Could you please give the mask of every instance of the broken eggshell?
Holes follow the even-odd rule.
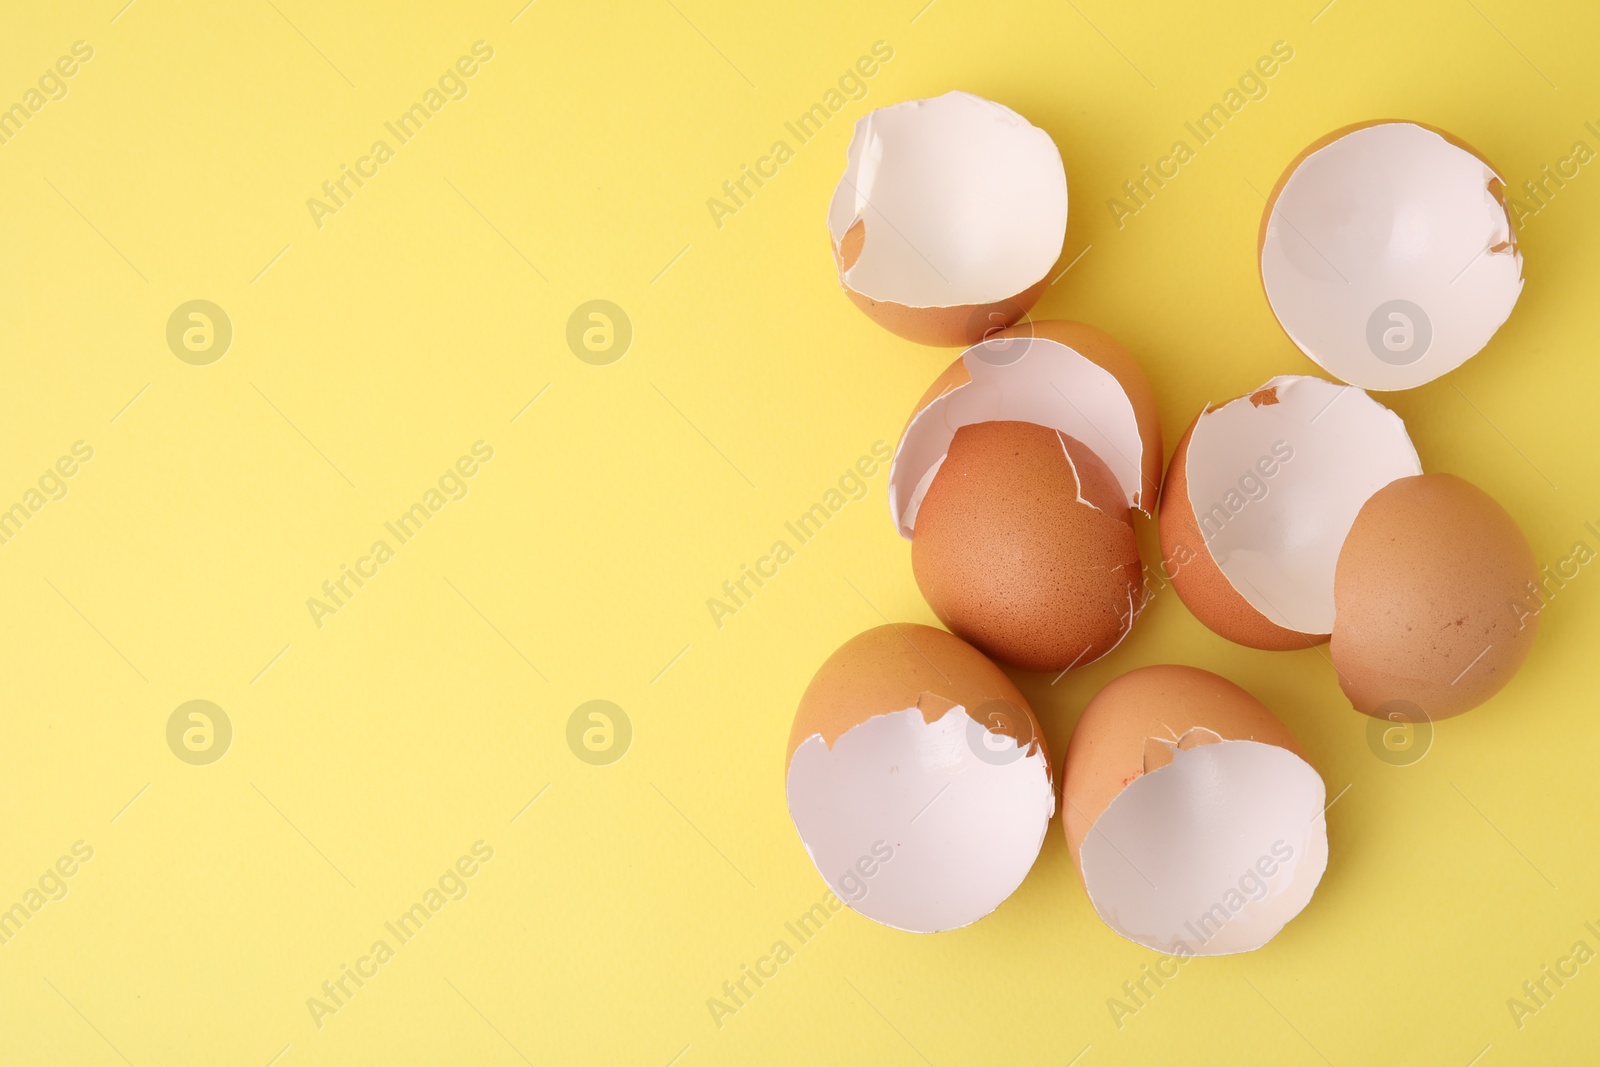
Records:
[[[902,337],[923,344],[950,347],[974,343],[993,330],[1017,322],[1038,299],[1063,246],[1067,216],[1067,184],[1060,153],[1048,134],[1005,106],[965,92],[951,92],[939,97],[908,101],[871,111],[856,123],[845,167],[829,208],[828,225],[842,289],[870,318]]]
[[[1112,681],[1090,701],[1073,732],[1063,771],[1063,821],[1069,848],[1096,913],[1115,933],[1157,951],[1182,956],[1214,956],[1259,949],[1307,906],[1323,874],[1328,860],[1324,783],[1287,727],[1244,689],[1212,673],[1188,666],[1164,665],[1135,670]]]
[[[1414,122],[1386,121],[1345,127],[1315,142],[1289,165],[1268,199],[1259,234],[1259,275],[1273,313],[1292,341],[1319,366],[1343,381],[1372,390],[1404,390],[1431,381],[1461,365],[1483,348],[1509,316],[1523,287],[1522,258],[1505,202],[1503,181],[1478,153],[1446,132]]]
[[[1162,452],[1153,392],[1133,358],[1110,337],[1081,323],[1041,322],[1015,326],[968,350],[929,388],[903,433],[890,474],[890,512],[901,534],[912,540],[913,573],[932,609],[954,632],[996,659],[1033,671],[1059,670],[1096,661],[1125,638],[1145,600],[1142,569],[1129,509],[1152,507]]]
[[[1037,723],[1024,697],[1002,671],[971,646],[944,631],[914,623],[874,627],[846,642],[820,668],[803,695],[792,728],[787,757],[787,799],[794,825],[818,870],[842,902],[879,923],[911,932],[937,932],[968,925],[993,911],[1020,885],[1039,853],[1055,804],[1050,761]]]
[[[956,431],[948,452],[921,502],[912,547],[913,575],[926,600],[946,626],[990,655],[1027,670],[1048,671],[1094,661],[1112,650],[1128,632],[1143,602],[1142,569],[1129,510],[1107,466],[1081,443],[1053,429],[1028,422],[996,421],[966,425]]]
[[[1514,520],[1493,498],[1464,480],[1446,473],[1396,479],[1363,504],[1339,555],[1334,590],[1338,616],[1329,651],[1343,690],[1357,710],[1384,719],[1392,712],[1409,721],[1436,720],[1471,710],[1501,690],[1524,662],[1536,637],[1541,600],[1535,556]]]
[[[1334,581],[1339,552],[1359,510],[1372,494],[1396,479],[1422,473],[1419,459],[1400,418],[1360,389],[1309,376],[1279,376],[1249,395],[1203,410],[1180,441],[1169,465],[1159,517],[1163,570],[1185,604],[1211,630],[1235,642],[1266,650],[1296,649],[1327,640],[1334,628]]]

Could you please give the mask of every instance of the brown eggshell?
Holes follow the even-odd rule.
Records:
[[[1163,444],[1160,417],[1153,389],[1139,364],[1123,346],[1107,333],[1084,323],[1065,320],[1028,320],[999,331],[991,331],[982,338],[998,344],[1010,339],[1037,337],[1053,341],[1072,349],[1111,375],[1122,388],[1132,407],[1142,448],[1141,465],[1142,486],[1136,506],[1147,514],[1152,514],[1160,491]],[[911,422],[935,400],[953,390],[970,385],[972,378],[963,352],[936,378],[916,404],[902,431],[902,439]]]
[[[1055,341],[1076,351],[1111,374],[1122,387],[1132,406],[1143,446],[1142,467],[1143,485],[1137,506],[1147,514],[1152,513],[1160,490],[1163,444],[1160,417],[1153,388],[1137,361],[1120,343],[1107,333],[1084,323],[1066,320],[1045,320],[1034,322],[1025,322],[991,335],[995,339],[1024,336],[1033,336]]]
[[[960,428],[921,505],[912,547],[913,572],[926,600],[951,630],[998,660],[1031,670],[1049,671],[1089,662],[1111,650],[1126,633],[1143,599],[1141,562],[1124,497],[1110,470],[1081,443],[1050,428],[1022,422],[984,422]]]
[[[1080,853],[1084,839],[1114,799],[1136,778],[1171,761],[1169,745],[1182,741],[1185,748],[1220,740],[1247,740],[1281,747],[1306,760],[1305,752],[1288,728],[1246,690],[1223,678],[1192,666],[1158,665],[1123,674],[1099,691],[1083,711],[1069,743],[1062,776],[1063,821],[1070,852],[1082,875]]]
[[[1162,492],[1159,516],[1159,528],[1163,572],[1187,608],[1211,630],[1234,642],[1258,649],[1280,651],[1307,648],[1328,640],[1328,635],[1308,635],[1276,625],[1259,612],[1235,589],[1217,565],[1206,544],[1188,492],[1187,464],[1189,444],[1199,415],[1180,440],[1170,462]]]
[[[992,732],[1009,736],[1029,752],[1044,751],[1046,768],[1051,766],[1042,732],[1025,698],[1006,674],[974,647],[945,631],[911,622],[878,626],[851,638],[824,662],[803,694],[794,720],[785,759],[786,767],[801,743],[817,734],[830,746],[848,730],[872,717],[918,707],[926,722],[934,722],[958,704]]]
[[[1336,620],[1330,653],[1344,691],[1358,711],[1382,717],[1385,704],[1403,700],[1435,720],[1460,714],[1488,700],[1508,683],[1529,653],[1538,628],[1537,603],[1524,611],[1539,577],[1533,553],[1513,518],[1493,499],[1469,482],[1449,474],[1428,474],[1396,480],[1374,494],[1361,509],[1339,555],[1335,579]]]
[[[913,342],[936,347],[965,347],[980,341],[998,326],[1009,326],[1024,316],[1034,305],[1047,287],[1047,278],[1012,298],[988,304],[941,307],[915,307],[887,300],[876,301],[841,283],[848,298],[871,319],[891,332]]]

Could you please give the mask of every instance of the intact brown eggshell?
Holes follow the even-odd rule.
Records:
[[[1129,672],[1104,687],[1083,711],[1068,748],[1062,780],[1063,821],[1069,849],[1096,912],[1116,933],[1161,952],[1183,955],[1216,955],[1258,949],[1307,905],[1326,867],[1325,786],[1289,729],[1247,691],[1215,674],[1189,666],[1160,665]]]
[[[1000,421],[973,424],[957,429],[946,457],[922,500],[912,547],[913,572],[931,608],[951,630],[996,659],[1030,670],[1055,670],[1102,657],[1126,635],[1142,603],[1142,577],[1139,554],[1126,503],[1109,468],[1081,443],[1051,428],[1023,422]]]
[[[1486,493],[1457,476],[1439,473],[1399,479],[1376,492],[1361,509],[1340,553],[1335,584],[1337,619],[1329,651],[1344,691],[1357,710],[1380,717],[1392,702],[1410,704],[1434,720],[1459,714],[1486,702],[1509,682],[1529,654],[1538,629],[1537,603],[1527,608],[1539,576],[1533,553],[1513,518]]]
[[[1039,727],[1024,697],[1000,669],[960,638],[930,627],[904,623],[873,628],[846,642],[821,666],[802,698],[791,731],[786,762],[786,795],[795,827],[816,867],[844,903],[877,922],[907,931],[932,932],[965,926],[996,909],[1020,884],[1037,857],[1054,808],[1050,759]]]
[[[947,346],[968,345],[1020,319],[1041,295],[1064,242],[1068,205],[1066,177],[1060,154],[1050,136],[1004,105],[961,91],[933,98],[907,101],[874,110],[858,121],[828,213],[828,225],[841,286],[855,305],[885,328],[917,343]]]

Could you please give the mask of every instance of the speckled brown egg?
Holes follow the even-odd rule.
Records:
[[[1056,430],[1028,422],[996,421],[970,424],[957,430],[919,508],[912,548],[913,571],[921,591],[937,615],[953,632],[1000,661],[1030,670],[1055,671],[1096,659],[1112,649],[1128,631],[1141,604],[1142,572],[1127,500],[1108,466],[1079,441]]]
[[[1506,685],[1528,655],[1537,630],[1537,613],[1515,607],[1526,602],[1539,574],[1529,545],[1511,516],[1482,490],[1451,474],[1428,474],[1396,480],[1377,492],[1362,507],[1339,555],[1335,581],[1336,620],[1330,651],[1343,690],[1358,710],[1377,716],[1393,701],[1410,703],[1434,720],[1460,714],[1486,701]]]

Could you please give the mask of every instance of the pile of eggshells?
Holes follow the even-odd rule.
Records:
[[[1259,949],[1308,905],[1328,863],[1325,784],[1286,725],[1243,688],[1196,666],[1151,666],[1119,676],[1089,701],[1071,737],[1059,785],[1034,712],[1000,666],[1061,673],[1107,656],[1131,631],[1149,595],[1131,513],[1158,517],[1163,574],[1196,617],[1222,637],[1261,650],[1301,649],[1323,643],[1351,705],[1369,715],[1413,723],[1461,714],[1499,692],[1527,657],[1538,620],[1506,610],[1538,578],[1532,553],[1513,519],[1487,494],[1451,474],[1426,474],[1401,419],[1368,393],[1421,386],[1472,358],[1508,317],[1522,287],[1521,259],[1495,171],[1459,139],[1416,122],[1373,122],[1330,133],[1291,162],[1270,196],[1258,235],[1260,280],[1272,312],[1295,345],[1333,378],[1286,374],[1197,414],[1162,473],[1163,444],[1154,391],[1135,358],[1111,336],[1083,323],[1026,319],[1063,250],[1068,202],[1064,165],[1051,137],[1002,104],[958,92],[881,108],[858,121],[827,220],[844,293],[878,324],[917,343],[966,348],[916,402],[893,457],[887,498],[921,592],[949,632],[915,624],[881,626],[850,639],[822,665],[802,697],[787,749],[787,803],[802,842],[826,882],[860,914],[902,931],[943,932],[982,919],[1017,889],[1037,858],[1059,797],[1069,850],[1096,914],[1117,934],[1164,953],[1216,955]]]

